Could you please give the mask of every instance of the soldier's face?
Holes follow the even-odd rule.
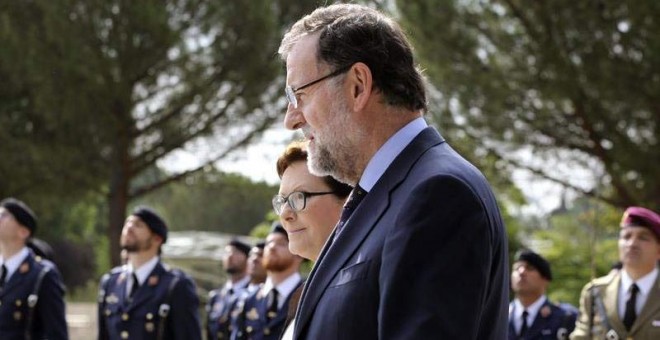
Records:
[[[264,251],[264,255],[263,262],[264,268],[268,271],[280,272],[290,268],[294,265],[298,258],[289,251],[289,243],[286,237],[280,233],[270,233],[266,239],[266,245]]]
[[[246,269],[247,259],[246,255],[235,247],[231,245],[227,245],[225,248],[225,252],[223,256],[223,266],[228,274],[244,273]]]
[[[511,275],[511,283],[513,291],[518,294],[543,294],[547,286],[548,282],[539,272],[536,268],[532,266],[525,261],[518,261],[513,264]]]
[[[10,212],[3,207],[0,207],[0,240],[7,241],[17,241],[21,239],[21,234],[23,228],[27,232],[27,228],[23,227],[15,218]]]
[[[250,254],[248,258],[247,271],[250,276],[253,280],[260,281],[265,280],[266,276],[266,272],[263,266],[263,249],[257,247],[253,247],[250,252]]]
[[[131,215],[126,220],[122,230],[120,242],[121,247],[129,253],[134,252],[139,252],[148,250],[154,247],[155,237],[151,230],[149,228],[139,217]]]
[[[633,268],[637,270],[649,271],[653,270],[660,258],[660,243],[654,233],[645,227],[633,227],[621,228],[618,243],[620,261],[623,263],[624,268]]]

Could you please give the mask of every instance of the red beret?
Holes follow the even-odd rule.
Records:
[[[621,227],[623,228],[633,226],[640,227],[644,227],[649,229],[654,232],[656,236],[660,239],[660,216],[653,211],[642,207],[628,207],[624,213],[621,222]]]

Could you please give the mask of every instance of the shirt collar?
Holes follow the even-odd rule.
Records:
[[[647,274],[636,281],[633,281],[632,279],[625,270],[622,270],[621,280],[621,284],[624,292],[629,292],[632,284],[635,283],[638,287],[641,294],[645,295],[649,294],[655,282],[658,275],[658,267],[656,266],[652,271]]]
[[[152,272],[160,260],[159,256],[154,256],[154,257],[143,264],[143,265],[136,269],[130,264],[127,265],[128,270],[129,274],[135,273],[139,283],[141,286],[145,282],[147,278]]]
[[[0,265],[4,265],[7,269],[7,273],[6,280],[8,281],[11,276],[18,268],[29,254],[30,253],[27,247],[23,247],[20,251],[6,260],[0,256]]]
[[[524,310],[527,310],[528,314],[528,321],[531,321],[535,320],[536,316],[541,308],[544,304],[547,298],[545,295],[542,295],[533,303],[529,306],[525,308],[517,298],[514,302],[515,306],[515,317],[520,318]],[[531,326],[531,322],[529,325]]]
[[[283,281],[275,287],[277,290],[279,295],[284,297],[288,297],[297,287],[300,281],[302,280],[300,274],[296,272]],[[269,293],[273,288],[273,283],[271,278],[267,278],[266,282],[262,288],[264,293]]]
[[[380,148],[368,163],[360,179],[359,184],[366,192],[369,192],[394,160],[413,139],[423,130],[428,126],[423,117],[419,117],[410,122],[389,138]]]
[[[224,288],[227,290],[232,289],[236,290],[237,289],[245,289],[248,285],[250,282],[250,277],[251,276],[247,275],[245,277],[236,282],[235,283],[230,280],[227,281]]]

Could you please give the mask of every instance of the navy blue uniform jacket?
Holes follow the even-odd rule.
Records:
[[[68,339],[67,326],[65,317],[64,288],[60,274],[52,262],[36,257],[31,250],[27,257],[0,290],[0,340],[21,340],[25,339],[28,316],[32,313],[32,322],[30,333],[33,340],[47,339],[52,340]],[[40,284],[37,303],[34,307],[34,311],[30,312],[28,297],[33,293],[39,275],[46,266],[48,269]]]
[[[550,302],[546,299],[538,314],[529,328],[526,332],[523,338],[517,336],[513,322],[512,315],[514,315],[514,303],[512,302],[509,309],[509,340],[514,340],[521,339],[528,340],[543,339],[547,340],[564,339],[568,339],[569,334],[574,330],[577,314],[566,310]]]
[[[297,311],[294,339],[507,339],[507,329],[509,277],[506,234],[496,201],[486,180],[478,170],[455,152],[433,128],[426,128],[399,154],[354,212],[335,241],[326,243],[308,279]]]
[[[99,339],[161,339],[192,340],[201,339],[201,327],[198,308],[200,303],[192,280],[180,271],[167,269],[159,262],[147,279],[138,289],[130,301],[126,296],[126,281],[130,278],[123,267],[117,267],[103,277],[99,294]],[[164,305],[169,305],[169,310],[162,327],[163,331],[162,337],[157,338],[161,322],[161,312],[165,309]],[[174,278],[178,278],[170,294],[169,290]]]

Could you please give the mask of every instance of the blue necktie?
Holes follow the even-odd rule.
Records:
[[[333,241],[336,239],[341,232],[347,220],[349,219],[353,212],[363,199],[366,196],[367,192],[358,185],[353,189],[353,190],[343,208],[341,216],[339,221],[336,227],[336,232]]]

